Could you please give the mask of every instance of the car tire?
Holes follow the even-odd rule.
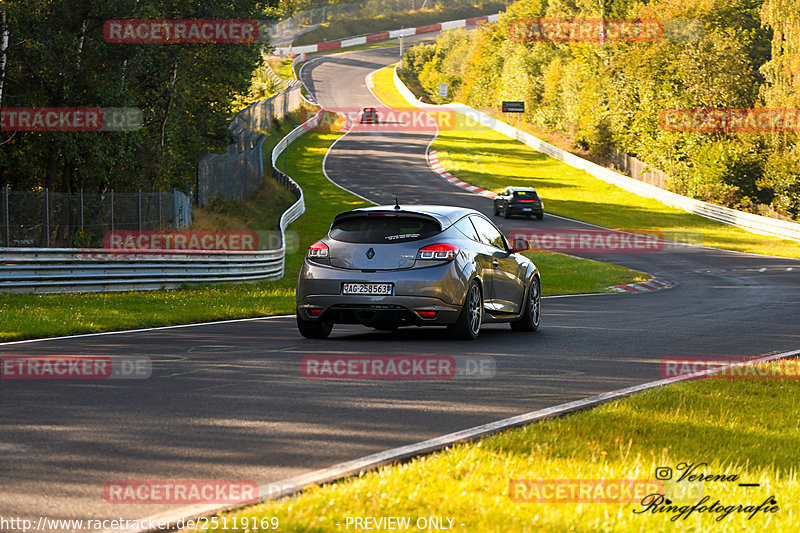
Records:
[[[541,214],[537,214],[536,217],[537,220],[542,220],[544,218],[544,214],[543,213]]]
[[[483,314],[483,301],[481,288],[479,283],[474,279],[469,286],[462,309],[455,324],[448,326],[449,333],[455,338],[469,340],[473,340],[477,338],[482,324]]]
[[[511,217],[510,209],[508,205],[506,204],[504,208],[503,213],[505,219],[510,219]]]
[[[499,210],[496,204],[494,204],[493,208],[494,216],[499,216]]]
[[[521,331],[532,332],[537,330],[540,322],[541,308],[541,288],[539,276],[534,276],[534,278],[525,294],[526,299],[524,311],[520,319],[510,322],[511,329],[514,331]]]
[[[311,339],[324,339],[328,337],[333,329],[333,323],[322,319],[312,320],[307,320],[302,317],[298,309],[296,316],[298,329],[303,337]]]

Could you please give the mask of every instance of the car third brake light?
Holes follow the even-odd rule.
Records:
[[[424,260],[452,260],[459,251],[459,247],[449,244],[441,243],[439,244],[435,244],[424,247],[419,250],[417,255],[417,259]]]

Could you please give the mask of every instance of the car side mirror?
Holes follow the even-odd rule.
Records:
[[[529,249],[530,245],[528,241],[521,238],[517,238],[510,247],[510,253],[520,253],[525,251]]]

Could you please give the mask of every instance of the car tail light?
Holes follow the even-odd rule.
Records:
[[[310,308],[307,310],[309,315],[313,317],[318,317],[322,314],[322,309],[320,308]]]
[[[454,259],[459,250],[458,246],[444,243],[435,244],[424,247],[419,250],[417,255],[417,259],[424,260],[450,260]]]
[[[329,248],[324,242],[318,241],[310,246],[307,252],[306,257],[311,260],[327,262],[329,259]]]
[[[536,201],[534,200],[529,200],[521,199],[517,201],[523,203],[536,203]]]
[[[436,316],[438,312],[436,311],[417,311],[417,312],[421,318],[426,319],[431,319],[436,318]]]

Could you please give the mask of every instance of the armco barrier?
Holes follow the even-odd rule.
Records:
[[[112,291],[177,288],[187,283],[212,282],[247,282],[281,278],[284,273],[286,244],[285,233],[286,227],[305,212],[303,190],[288,176],[277,169],[275,163],[280,155],[293,141],[317,124],[319,114],[293,131],[278,143],[272,153],[272,176],[299,198],[280,218],[281,248],[275,250],[249,251],[161,250],[0,248],[0,292],[50,293]]]
[[[139,250],[119,249],[50,249],[14,248],[0,249],[0,292],[50,293],[116,291],[175,288],[187,283],[210,282],[241,282],[280,278],[284,271],[284,247],[278,250],[250,252],[236,251]]]
[[[643,197],[651,198],[673,207],[730,225],[736,226],[755,233],[800,241],[800,224],[757,215],[715,205],[673,193],[613,171],[564,151],[526,132],[520,130],[464,104],[454,103],[447,106],[479,123],[513,139],[517,140],[538,151],[565,163],[575,168],[580,169],[597,178]],[[422,109],[443,107],[420,102],[400,79],[395,68],[394,83],[408,103]]]

